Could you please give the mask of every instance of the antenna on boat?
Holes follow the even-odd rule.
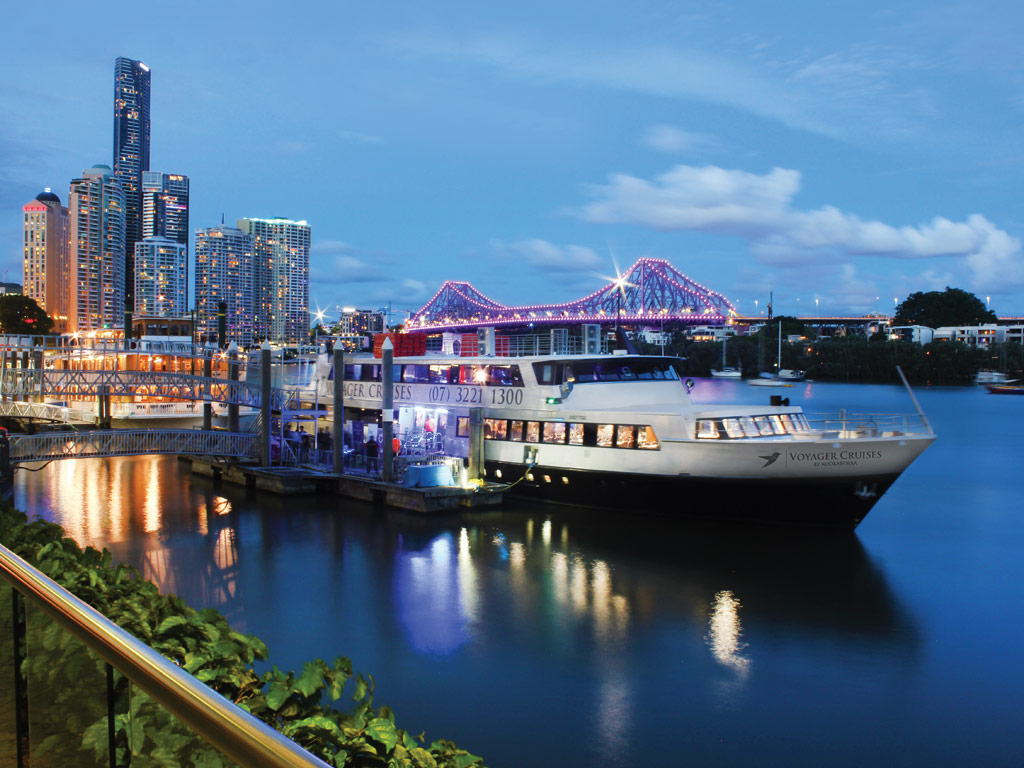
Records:
[[[899,365],[897,365],[896,369],[922,421],[931,435],[935,434],[928,420],[920,406],[908,382]]]

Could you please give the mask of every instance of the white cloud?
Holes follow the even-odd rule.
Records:
[[[532,266],[542,271],[560,273],[569,273],[588,272],[607,266],[596,253],[589,248],[577,245],[557,246],[544,239],[529,239],[506,245],[496,241],[491,244],[498,251],[510,251],[522,257]]]
[[[707,135],[685,131],[672,125],[662,124],[656,124],[649,127],[641,139],[642,144],[658,151],[669,153],[680,153],[712,144],[713,140]]]
[[[900,259],[947,257],[960,260],[966,267],[972,289],[994,290],[1024,283],[1020,241],[997,227],[980,214],[972,214],[962,223],[939,217],[918,226],[895,226],[878,221],[868,221],[829,205],[815,210],[795,210],[791,204],[801,185],[798,171],[776,168],[763,175],[711,166],[699,167],[679,165],[651,181],[624,174],[612,175],[608,184],[592,186],[589,191],[595,199],[578,213],[587,221],[610,223],[633,223],[664,230],[697,230],[749,239],[752,252],[764,263],[782,266],[846,262],[853,257],[869,256]]]
[[[378,136],[348,130],[339,132],[339,138],[344,140],[367,144],[379,144],[383,143],[383,138]]]

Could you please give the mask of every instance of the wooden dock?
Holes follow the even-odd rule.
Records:
[[[217,462],[204,457],[182,455],[178,460],[191,465],[191,473],[279,495],[318,494],[343,496],[382,505],[426,514],[450,511],[459,508],[483,508],[501,504],[507,484],[486,483],[468,488],[456,486],[412,487],[356,475],[339,475],[305,467],[257,467],[254,462]]]

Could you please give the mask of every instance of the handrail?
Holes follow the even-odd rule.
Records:
[[[19,591],[37,600],[47,614],[109,664],[120,671],[172,714],[202,736],[214,747],[243,767],[292,768],[296,767],[324,768],[328,765],[269,726],[238,707],[157,652],[118,626],[0,544],[0,575],[6,576]]]

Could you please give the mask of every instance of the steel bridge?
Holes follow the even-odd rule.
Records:
[[[412,330],[443,330],[484,326],[511,326],[531,324],[597,323],[656,324],[666,320],[677,323],[721,325],[736,314],[734,306],[722,295],[692,280],[663,259],[641,258],[617,279],[586,297],[562,304],[510,307],[489,299],[468,282],[447,281],[424,307],[410,317],[408,328]]]
[[[259,384],[220,378],[197,376],[184,373],[136,371],[37,369],[18,369],[7,371],[0,387],[0,395],[20,398],[38,396],[93,397],[105,394],[112,396],[145,396],[220,403],[258,408],[261,404],[261,389]],[[271,388],[271,408],[280,411],[301,409],[300,391],[291,389]]]
[[[259,458],[259,435],[248,433],[232,433],[220,431],[190,430],[99,430],[49,433],[32,435],[10,434],[10,460],[12,464],[74,458],[110,457],[155,454],[188,454],[234,458]]]

